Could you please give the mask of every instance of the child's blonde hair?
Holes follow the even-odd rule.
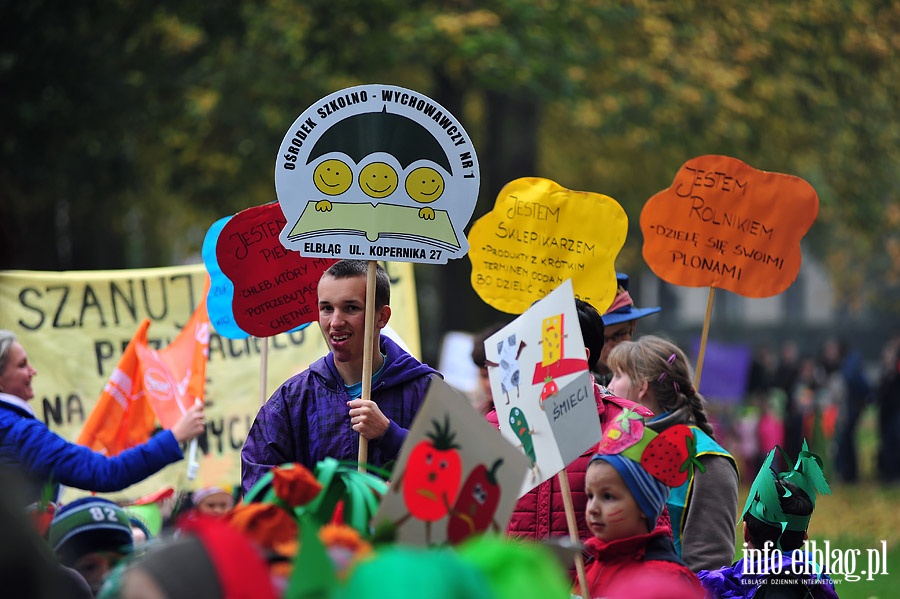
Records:
[[[679,347],[667,340],[653,335],[645,335],[634,341],[623,342],[613,348],[608,357],[607,362],[612,371],[625,373],[635,385],[645,381],[658,404],[664,411],[670,412],[686,406],[690,409],[696,425],[708,435],[713,436],[713,429],[708,419],[705,400],[693,387],[693,372],[687,357]]]

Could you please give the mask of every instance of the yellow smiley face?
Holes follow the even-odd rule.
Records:
[[[396,172],[390,165],[380,162],[374,162],[365,166],[359,174],[359,185],[363,192],[373,198],[384,198],[391,194],[398,186],[398,177]]]
[[[430,203],[435,201],[442,195],[444,188],[444,180],[440,173],[436,170],[430,167],[420,167],[413,170],[408,176],[405,183],[405,187],[408,194],[415,201],[421,203]]]
[[[313,176],[316,188],[324,194],[333,196],[338,195],[346,191],[351,186],[353,178],[351,169],[342,161],[335,159],[329,159],[324,161],[315,168]]]

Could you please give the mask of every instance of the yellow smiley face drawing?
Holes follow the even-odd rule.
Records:
[[[363,192],[373,198],[384,198],[391,194],[398,186],[398,177],[396,172],[390,165],[380,162],[374,162],[365,166],[359,174],[359,185]]]
[[[318,190],[327,195],[338,195],[346,191],[352,183],[353,178],[351,169],[346,164],[339,160],[335,159],[330,159],[324,161],[315,168],[313,175],[315,185]]]
[[[408,194],[414,201],[421,203],[430,203],[435,201],[442,195],[444,188],[444,179],[438,171],[430,167],[420,167],[413,170],[408,176],[405,183],[405,187]]]

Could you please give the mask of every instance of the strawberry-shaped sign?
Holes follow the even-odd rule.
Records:
[[[645,432],[645,427],[642,417],[634,410],[625,407],[620,414],[609,424],[598,446],[598,453],[607,455],[620,453],[641,441]]]
[[[635,434],[642,434],[644,424],[641,415],[637,411],[627,408],[626,408],[616,417],[615,422],[619,424],[624,433],[631,433],[632,426],[640,427],[635,432]]]
[[[676,425],[658,434],[647,446],[642,453],[640,461],[642,467],[653,476],[670,487],[677,487],[685,482],[690,474],[690,469],[695,465],[703,469],[699,464],[696,457],[696,444],[692,430],[687,425]]]

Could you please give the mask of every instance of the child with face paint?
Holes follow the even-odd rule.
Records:
[[[671,488],[677,481],[672,476],[681,466],[687,460],[693,465],[689,439],[694,439],[687,426],[663,439],[644,426],[642,421],[632,420],[605,432],[597,453],[590,461],[585,478],[585,493],[587,497],[586,520],[593,537],[586,542],[585,551],[588,557],[586,569],[587,593],[576,587],[573,593],[584,598],[701,598],[705,595],[696,576],[675,553],[669,526],[657,524]]]

